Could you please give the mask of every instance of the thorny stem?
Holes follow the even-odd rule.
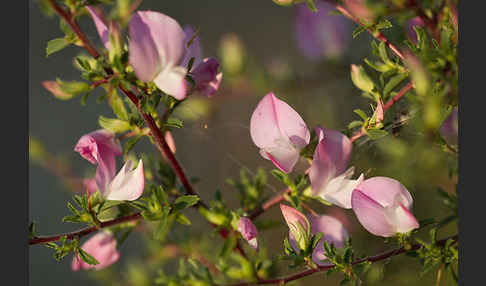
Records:
[[[333,265],[319,266],[315,269],[310,269],[284,277],[273,279],[264,280],[260,280],[255,282],[245,282],[233,284],[229,284],[226,286],[244,286],[263,285],[276,284],[283,285],[289,282],[311,275],[315,273],[322,272],[333,268],[335,267],[334,263]],[[387,259],[391,257],[411,251],[414,251],[420,249],[422,245],[420,244],[413,244],[409,250],[407,250],[403,247],[382,253],[374,256],[370,256],[353,261],[351,265],[356,265],[365,262],[371,262],[371,263]],[[443,239],[436,242],[437,245],[442,246],[450,239],[457,241],[458,239],[458,233],[456,235],[449,237]]]

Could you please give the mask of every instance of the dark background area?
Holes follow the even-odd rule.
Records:
[[[226,79],[223,75],[222,90],[211,100],[202,99],[211,111],[193,121],[187,120],[186,127],[173,133],[177,147],[176,155],[189,175],[202,178],[196,187],[204,199],[210,199],[216,189],[220,189],[231,204],[236,208],[235,189],[225,183],[226,177],[237,178],[241,167],[254,171],[259,165],[269,172],[273,167],[270,162],[261,158],[249,135],[249,118],[259,99],[272,90],[291,105],[305,120],[310,129],[317,124],[342,131],[356,116],[351,111],[356,108],[367,109],[368,103],[353,86],[349,74],[350,63],[359,64],[368,53],[369,36],[364,34],[350,43],[340,61],[313,63],[299,54],[294,35],[295,9],[277,6],[269,0],[237,1],[145,1],[139,9],[148,9],[162,12],[177,20],[183,26],[187,24],[199,27],[204,56],[218,56],[221,37],[229,32],[239,36],[252,60],[266,66],[276,60],[285,61],[298,78],[314,77],[319,79],[317,84],[310,85],[304,80],[296,80],[290,88],[284,90],[265,88],[239,90],[225,86]],[[78,80],[80,73],[72,65],[72,58],[81,52],[81,48],[72,46],[46,59],[45,48],[48,40],[62,36],[57,19],[44,16],[34,1],[29,2],[30,43],[29,48],[29,133],[41,141],[51,153],[65,158],[71,165],[74,173],[82,177],[95,168],[73,151],[74,145],[82,135],[98,128],[98,115],[112,116],[107,104],[98,104],[92,95],[85,106],[81,106],[79,100],[59,101],[42,88],[41,81],[59,78],[66,80]],[[390,143],[385,140],[370,147],[366,146],[361,150],[356,148],[352,158],[359,171],[367,172],[366,177],[380,175],[391,176],[403,182],[414,196],[414,212],[418,219],[430,217],[442,217],[443,211],[434,191],[438,184],[450,191],[454,187],[447,177],[446,157],[438,152],[426,156],[406,144],[402,153],[385,152]],[[51,234],[73,230],[80,226],[60,222],[68,212],[66,204],[72,195],[52,173],[32,163],[29,167],[29,217],[38,223],[37,229],[40,234]],[[73,273],[70,268],[71,256],[57,263],[52,257],[52,250],[41,246],[29,247],[30,270],[30,285],[99,285],[84,272]],[[386,278],[377,285],[431,285],[434,281],[434,272],[419,279],[417,261],[404,257],[396,257],[387,267]],[[395,245],[383,245],[383,240],[372,236],[361,227],[351,211],[341,211],[349,220],[350,232],[358,249],[367,255],[389,249]],[[122,249],[122,259],[113,267],[121,272],[131,257],[136,257],[143,245],[136,235],[128,238]],[[271,241],[282,241],[288,230],[284,227],[266,233],[262,243],[267,243],[270,253],[276,254],[282,252],[282,244]],[[94,25],[87,16],[79,22],[91,41],[100,46]],[[320,285],[328,278],[319,275],[301,280],[301,285]],[[146,139],[136,150],[151,153],[155,151]],[[280,211],[276,207],[263,217],[281,220]],[[315,205],[317,211],[325,213],[338,209]],[[271,179],[272,190],[279,190],[284,186]],[[453,233],[457,226],[452,224],[440,237]],[[445,274],[441,285],[452,285]],[[296,170],[301,171],[306,167],[302,161]],[[338,285],[338,280],[332,279],[328,285]],[[349,37],[351,42],[352,23],[350,23]],[[188,113],[198,113],[188,106]],[[384,159],[382,154],[389,155],[390,159]],[[395,32],[402,32],[398,27]]]

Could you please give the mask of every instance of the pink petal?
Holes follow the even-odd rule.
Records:
[[[146,82],[152,81],[161,69],[161,63],[162,59],[160,57],[148,24],[144,20],[141,13],[137,11],[131,18],[129,24],[129,31],[130,37],[128,49],[129,49],[129,60],[130,64],[133,68],[136,75],[141,81]]]
[[[89,269],[93,268],[99,270],[109,266],[115,262],[119,259],[120,255],[116,248],[116,241],[111,233],[103,231],[96,234],[86,241],[81,247],[83,250],[98,260],[99,264],[95,265],[90,265],[81,260],[78,255],[74,257],[72,263],[72,270],[77,271],[81,269]]]
[[[298,113],[294,110],[286,103],[278,99],[273,93],[269,93],[258,104],[252,115],[250,125],[250,132],[253,142],[261,149],[277,162],[276,166],[280,168],[285,172],[290,172],[297,161],[299,151],[309,143],[310,138],[310,134],[305,123]],[[285,163],[281,161],[281,158],[285,159]]]
[[[87,9],[91,16],[95,24],[98,33],[102,42],[106,49],[110,50],[109,30],[101,10],[99,8],[90,6],[85,6],[86,10]]]
[[[105,150],[105,146],[102,145],[98,147],[99,153],[98,167],[97,168],[95,178],[97,187],[103,194],[106,190],[107,186],[115,176],[116,172],[116,162],[114,154],[108,150]]]
[[[322,262],[320,261],[326,259],[325,252],[323,246],[322,239],[323,239],[329,243],[333,243],[336,248],[342,248],[348,238],[348,233],[341,222],[337,219],[331,216],[325,215],[310,218],[312,233],[313,234],[320,232],[324,234],[323,237],[319,242],[313,253],[312,258],[315,263],[322,266],[330,263]]]
[[[355,189],[352,194],[352,207],[359,221],[364,228],[371,233],[378,236],[387,237],[393,236],[395,234],[395,230],[394,226],[390,224],[389,220],[385,217],[385,211],[384,207],[361,191],[357,189]]]
[[[185,41],[184,39],[185,47],[186,51],[185,49],[184,57],[180,65],[186,68],[191,58],[194,57],[193,67],[196,67],[201,63],[202,59],[202,51],[200,43],[199,35],[196,36],[193,40],[190,46],[188,48],[187,45],[188,41],[190,40],[195,33],[195,32],[191,26],[188,25],[184,27]]]
[[[132,169],[133,162],[130,160],[127,161],[119,172],[116,176],[111,182],[108,186],[105,197],[108,200],[119,200],[132,201],[138,199],[142,194],[144,189],[145,181],[143,163],[140,158],[137,168],[133,170]]]
[[[157,87],[161,90],[179,100],[186,98],[187,84],[185,80],[186,70],[183,68],[178,66],[170,68],[164,70],[158,74],[154,81]]]
[[[300,212],[294,208],[291,207],[280,203],[280,207],[285,220],[290,229],[292,230],[292,228],[298,229],[297,224],[299,223],[307,232],[308,228],[308,221],[305,215]]]
[[[394,179],[386,177],[381,177],[379,176],[370,178],[364,181],[357,187],[361,192],[369,197],[381,205],[381,206],[386,207],[394,205],[398,194],[400,200],[406,208],[410,209],[413,203],[413,199],[407,189],[398,181]]]
[[[322,147],[321,151],[328,156],[332,163],[335,167],[337,175],[343,173],[346,169],[350,160],[352,151],[352,144],[349,138],[343,134],[337,131],[317,126],[315,129],[319,137],[319,143]]]
[[[172,18],[162,13],[151,11],[138,11],[136,14],[146,26],[148,29],[158,52],[162,68],[163,67],[168,67],[180,64],[185,51],[184,45],[186,36],[181,26]]]
[[[238,230],[241,234],[244,239],[248,241],[248,242],[254,249],[258,249],[258,244],[257,240],[258,232],[255,226],[250,219],[249,219],[245,217],[241,217],[238,223]]]
[[[390,208],[385,214],[390,222],[395,228],[395,232],[402,233],[406,233],[410,231],[419,227],[419,224],[415,217],[402,203],[398,203],[397,205]]]

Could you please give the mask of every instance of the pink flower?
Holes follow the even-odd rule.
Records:
[[[104,129],[100,129],[80,137],[74,149],[75,151],[80,153],[81,156],[93,164],[97,164],[98,166],[96,172],[96,183],[100,191],[105,189],[106,186],[116,174],[116,163],[115,156],[119,156],[122,155],[122,148],[119,141],[114,134]]]
[[[414,26],[418,26],[422,27],[424,26],[424,22],[423,21],[419,16],[412,18],[408,21],[407,26],[407,33],[412,42],[416,44],[418,39],[415,31],[413,28]]]
[[[118,174],[116,174],[116,163],[115,156],[120,156],[122,152],[121,146],[119,141],[114,134],[106,130],[101,129],[82,136],[79,140],[75,147],[75,151],[80,153],[86,159],[94,164],[98,164],[96,172],[96,186],[107,200],[135,200],[142,195],[144,187],[144,179],[143,163],[141,159],[136,169],[132,170],[133,161],[129,160],[126,162]]]
[[[302,225],[307,231],[307,227],[310,226],[311,235],[314,235],[319,232],[323,233],[323,236],[314,250],[312,254],[312,260],[317,264],[322,266],[331,264],[321,261],[326,259],[325,252],[323,246],[323,240],[333,244],[338,248],[342,248],[349,236],[342,223],[337,219],[331,216],[326,215],[314,216],[309,219],[302,213],[291,207],[281,204],[280,206],[285,219],[290,229],[289,236],[290,243],[294,250],[298,253],[302,247],[299,247],[299,240],[295,238],[293,229],[296,229],[295,225],[298,223]]]
[[[244,239],[249,243],[251,247],[257,250],[258,250],[258,242],[257,240],[258,232],[255,226],[250,219],[245,217],[241,217],[238,223],[238,230],[241,234]]]
[[[458,140],[458,111],[457,107],[454,107],[450,114],[442,124],[439,130],[440,133],[448,143],[449,144],[456,145]]]
[[[98,33],[102,42],[106,49],[110,50],[109,30],[107,25],[106,20],[103,15],[101,10],[97,7],[87,6],[84,7],[87,9],[91,16],[96,27]]]
[[[217,59],[213,58],[206,58],[202,59],[202,53],[199,36],[196,36],[189,47],[186,47],[184,58],[181,65],[186,67],[192,57],[194,60],[191,73],[196,84],[195,90],[209,97],[213,95],[219,88],[223,76],[222,71],[218,73],[219,63]],[[186,37],[186,42],[190,41],[194,34],[193,30],[190,26],[186,26],[184,30]]]
[[[371,233],[378,236],[387,237],[393,236],[397,233],[406,233],[419,227],[419,224],[411,212],[413,200],[409,192],[399,181],[385,177],[373,177],[362,182],[353,192],[351,201],[353,210],[362,226]]]
[[[213,95],[219,88],[222,78],[222,72],[218,73],[219,63],[217,59],[213,58],[205,58],[191,73],[193,76],[196,85],[195,89],[209,97]]]
[[[181,65],[185,51],[185,33],[179,24],[173,19],[161,13],[150,11],[138,11],[131,18],[129,24],[129,33],[130,37],[129,46],[129,61],[134,70],[136,75],[141,81],[146,82],[154,81],[155,85],[161,90],[179,100],[185,99],[187,88],[185,80],[185,76],[187,71],[185,67]]]
[[[310,141],[310,133],[305,123],[298,113],[294,110],[286,103],[278,99],[273,93],[269,93],[261,100],[251,116],[250,129],[251,137],[256,146],[260,148],[260,153],[264,158],[272,161],[276,167],[286,173],[290,173],[300,157],[300,150],[304,148]]]
[[[356,186],[362,182],[363,178],[363,174],[356,180],[349,179],[354,175],[354,166],[346,170],[351,156],[352,144],[348,137],[337,131],[331,130],[318,126],[315,128],[319,142],[315,150],[311,167],[309,172],[309,176],[311,183],[312,194],[343,208],[351,208],[351,195]]]
[[[120,255],[116,248],[117,243],[112,234],[104,231],[98,233],[93,236],[80,247],[86,252],[95,258],[100,264],[95,265],[91,265],[86,263],[80,259],[79,255],[76,255],[73,259],[71,267],[73,271],[77,271],[81,269],[85,270],[94,268],[95,270],[99,270],[109,266],[119,260]]]
[[[329,262],[321,262],[327,259],[323,245],[323,240],[333,245],[337,248],[343,248],[348,237],[348,233],[341,222],[337,219],[331,216],[327,215],[322,215],[320,216],[314,216],[310,218],[311,230],[313,235],[319,232],[323,233],[323,236],[314,250],[312,256],[312,260],[317,264],[321,266],[333,264]]]
[[[333,5],[322,1],[315,1],[317,12],[311,12],[306,3],[300,4],[296,6],[297,12],[295,25],[296,31],[296,37],[299,50],[308,58],[312,60],[317,60],[323,58],[330,58],[338,56],[341,54],[348,42],[349,38],[347,37],[349,28],[347,20],[340,16],[333,15],[329,15],[330,11],[334,10]]]

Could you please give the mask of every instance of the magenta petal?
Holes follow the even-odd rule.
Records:
[[[325,252],[323,247],[322,239],[328,242],[333,244],[337,248],[342,248],[349,236],[348,233],[341,222],[337,219],[331,216],[325,215],[310,218],[310,222],[313,235],[319,232],[323,233],[323,237],[319,242],[313,253],[312,258],[315,263],[322,266],[330,263],[320,261],[326,259]]]
[[[255,226],[250,219],[249,219],[245,217],[241,217],[238,223],[238,230],[241,234],[244,239],[248,241],[248,242],[254,249],[258,249],[258,244],[257,240],[258,232]]]
[[[185,47],[185,51],[183,59],[181,62],[181,66],[186,67],[187,67],[188,64],[191,58],[194,57],[193,67],[197,67],[202,61],[202,51],[200,43],[199,35],[196,36],[193,40],[190,46],[188,48],[187,45],[188,41],[191,39],[195,32],[191,26],[188,25],[184,27],[185,41],[184,39]]]
[[[99,270],[109,266],[115,262],[119,260],[120,255],[116,248],[116,240],[111,233],[103,231],[96,234],[86,241],[81,247],[83,250],[98,260],[99,264],[95,265],[90,265],[81,260],[77,255],[73,258],[72,265],[72,270],[77,271],[81,269],[89,269],[93,268]]]
[[[353,210],[362,226],[368,231],[373,234],[378,236],[387,237],[393,236],[395,234],[395,230],[388,220],[385,215],[385,211],[384,207],[374,200],[359,190],[357,189],[352,192],[352,199],[351,201]]]
[[[137,168],[133,170],[132,169],[133,162],[130,160],[127,161],[119,172],[116,176],[111,182],[108,186],[106,191],[105,198],[108,200],[119,200],[132,201],[138,199],[142,194],[144,189],[145,181],[143,163],[140,158]]]
[[[161,69],[161,62],[162,60],[159,56],[159,54],[149,27],[142,17],[141,12],[137,12],[131,17],[129,24],[129,31],[130,37],[128,49],[129,49],[129,60],[130,64],[133,68],[136,75],[141,81],[146,82],[152,81]]]
[[[103,16],[101,12],[101,11],[94,7],[89,6],[85,6],[86,10],[87,9],[91,16],[95,24],[98,33],[102,42],[106,49],[110,50],[109,30],[107,26],[106,21]]]
[[[450,114],[442,124],[439,130],[440,134],[444,137],[448,144],[456,145],[458,140],[458,108],[454,107]]]

